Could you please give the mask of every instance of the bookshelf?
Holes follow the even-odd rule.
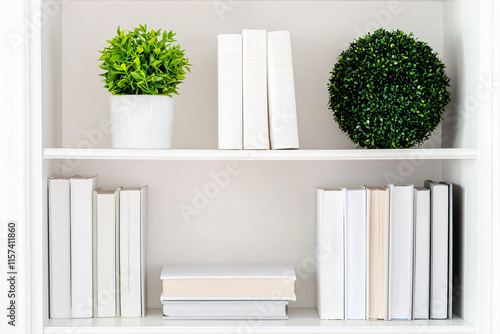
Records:
[[[374,1],[323,0],[319,1],[176,1],[62,0],[32,42],[30,76],[42,82],[33,89],[41,95],[40,107],[32,106],[31,136],[36,137],[32,149],[30,251],[30,270],[39,279],[31,281],[31,327],[34,334],[52,333],[270,333],[494,333],[490,308],[494,301],[491,232],[496,212],[491,206],[495,193],[492,170],[498,154],[492,141],[499,129],[491,103],[498,97],[491,74],[494,68],[493,17],[484,14],[498,10],[492,0]],[[378,185],[394,182],[422,184],[425,179],[448,180],[457,184],[458,251],[455,266],[458,275],[453,319],[445,321],[320,321],[315,311],[315,275],[313,263],[315,251],[314,187]],[[150,188],[147,246],[148,314],[144,319],[122,319],[58,320],[48,319],[47,264],[46,177],[60,173],[71,175],[99,175],[98,184],[102,189],[149,184]],[[337,127],[327,106],[328,98],[326,83],[337,55],[354,38],[380,26],[413,32],[440,53],[452,79],[452,101],[438,130],[421,148],[406,150],[358,150]],[[238,32],[243,28],[285,29],[291,31],[296,87],[299,130],[301,149],[289,151],[217,151],[217,107],[216,34]],[[102,122],[107,119],[107,93],[99,80],[98,52],[119,26],[127,29],[145,21],[149,26],[173,29],[193,64],[192,73],[182,85],[175,105],[173,150],[110,150],[110,136]],[[291,304],[289,320],[244,324],[234,321],[162,321],[159,309],[160,271],[163,263],[216,263],[286,262],[294,264],[298,275],[297,302]],[[212,176],[234,167],[238,172],[196,214],[185,218],[179,208],[181,204],[192,205],[194,198],[214,182]],[[53,2],[48,0],[30,0],[34,11]]]

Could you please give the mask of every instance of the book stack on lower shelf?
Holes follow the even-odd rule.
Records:
[[[321,319],[338,319],[353,320],[370,319],[393,320],[430,319],[452,319],[452,237],[453,233],[452,204],[452,184],[426,181],[423,189],[412,185],[327,189],[316,189],[317,217],[317,264],[318,312]]]
[[[111,191],[97,190],[97,177],[53,177],[48,179],[49,245],[49,318],[77,318],[138,317],[144,316],[146,311],[145,292],[145,233],[147,186],[139,188],[120,188]]]
[[[233,264],[231,265],[165,265],[161,273],[162,289],[161,301],[163,306],[163,319],[257,319],[261,320],[272,319],[288,319],[287,309],[289,301],[295,301],[294,285],[296,278],[293,266],[289,265],[249,264]]]

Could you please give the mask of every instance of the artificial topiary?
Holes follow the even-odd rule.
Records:
[[[407,148],[419,145],[428,138],[443,118],[444,109],[450,100],[450,94],[447,90],[450,80],[445,73],[445,67],[429,45],[414,38],[412,33],[408,35],[399,30],[393,31],[379,29],[372,34],[368,34],[352,43],[349,48],[341,53],[331,73],[329,84],[330,101],[329,106],[341,130],[347,133],[351,140],[361,147],[374,148]]]

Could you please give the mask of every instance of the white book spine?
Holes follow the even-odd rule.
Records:
[[[243,135],[242,110],[243,106],[242,87],[243,82],[242,61],[242,34],[222,34],[218,36],[218,149],[243,149]]]
[[[413,319],[429,319],[430,260],[430,192],[426,189],[414,189],[414,229],[415,233],[414,240],[414,268],[413,311]]]
[[[244,29],[242,34],[243,36],[243,145],[244,149],[270,149],[269,136],[268,111],[267,86],[266,38],[266,30],[252,30]]]
[[[93,315],[93,280],[92,272],[93,268],[92,257],[92,244],[93,240],[92,229],[92,192],[96,189],[97,183],[97,177],[90,178],[71,178],[70,182],[71,186],[71,284],[72,318],[91,318]]]
[[[289,31],[276,31],[267,34],[268,72],[268,89],[269,111],[269,120],[271,147],[273,149],[299,149],[299,143],[295,94],[292,55],[290,35]]]
[[[340,190],[331,191],[320,189],[316,189],[317,213],[317,302],[317,307],[319,315],[321,319],[344,319],[344,228],[344,193]]]
[[[366,222],[366,191],[363,189],[348,189],[346,193],[346,200],[345,243],[345,320],[362,320],[366,319]]]
[[[70,183],[69,179],[65,179],[49,178],[48,182],[49,210],[49,277],[49,314],[50,318],[71,318],[71,262],[70,253],[71,249],[70,242]]]

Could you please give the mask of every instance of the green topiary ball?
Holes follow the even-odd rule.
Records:
[[[393,31],[380,29],[361,38],[351,44],[348,49],[341,53],[331,73],[329,84],[330,101],[328,106],[333,112],[335,120],[342,131],[346,132],[352,141],[361,147],[374,148],[409,148],[420,144],[428,138],[443,118],[444,107],[450,102],[450,94],[447,89],[450,79],[445,73],[445,66],[428,44],[413,38],[413,34],[408,35],[399,30]]]

